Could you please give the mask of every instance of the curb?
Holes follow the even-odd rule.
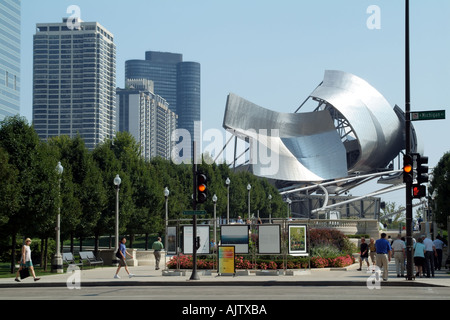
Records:
[[[212,286],[220,287],[229,286],[296,286],[300,287],[325,286],[344,286],[363,287],[367,286],[367,282],[357,281],[322,281],[318,280],[306,281],[263,280],[249,281],[241,280],[225,282],[221,281],[184,280],[186,281],[171,281],[169,282],[161,281],[89,281],[80,283],[80,288],[87,287],[146,287],[165,286],[169,287],[178,286],[193,286],[191,287]],[[0,288],[48,288],[50,287],[61,288],[68,287],[65,282],[40,282],[35,283],[0,283]],[[444,285],[410,281],[384,281],[380,283],[381,287],[448,287]]]

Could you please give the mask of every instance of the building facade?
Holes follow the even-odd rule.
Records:
[[[193,140],[195,134],[199,134],[199,128],[195,128],[195,123],[201,121],[201,73],[200,64],[196,62],[184,62],[182,54],[162,52],[148,51],[145,55],[145,60],[127,60],[125,66],[125,79],[148,79],[154,81],[154,93],[165,99],[169,104],[169,108],[178,115],[178,128],[188,130]]]
[[[172,147],[171,137],[172,133],[177,127],[177,114],[170,110],[167,101],[160,96],[152,93],[153,82],[146,79],[128,79],[126,85],[125,89],[116,88],[116,103],[117,125],[116,130],[121,132],[125,131],[131,133],[139,143],[141,148],[141,155],[147,160],[157,156],[170,160]]]
[[[9,116],[14,116],[20,113],[20,74],[21,52],[20,48],[21,44],[21,0],[2,0],[0,3],[0,121]]]
[[[87,148],[92,150],[98,144],[114,136],[115,128],[116,50],[113,34],[96,22],[87,22],[79,21],[79,26],[75,28],[64,18],[62,23],[38,23],[34,37],[33,78],[33,123],[36,131],[41,139],[62,135],[74,136],[79,133],[84,139]]]

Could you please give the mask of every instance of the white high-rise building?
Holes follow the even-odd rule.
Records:
[[[0,3],[0,121],[7,117],[18,115],[20,112],[20,84],[21,62],[21,0],[1,0]]]
[[[157,156],[170,160],[172,146],[171,137],[172,132],[177,128],[177,116],[174,112],[170,110],[169,105],[165,99],[153,93],[153,82],[146,79],[127,79],[126,84],[126,89],[117,88],[116,93],[116,103],[117,125],[116,130],[121,132],[125,131],[131,133],[139,143],[141,148],[141,155],[147,160]]]
[[[41,139],[47,139],[54,136],[67,135],[73,137],[79,133],[84,139],[88,149],[94,149],[96,145],[114,136],[115,128],[116,52],[114,37],[110,32],[97,22],[84,22],[80,20],[78,26],[65,18],[62,23],[38,23],[34,37],[33,80],[33,123],[36,131]]]

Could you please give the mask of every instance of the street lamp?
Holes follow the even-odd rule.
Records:
[[[60,162],[59,161],[56,167],[56,171],[58,175],[59,184],[58,189],[59,194],[58,195],[58,212],[57,216],[56,235],[56,252],[53,259],[52,268],[52,272],[57,273],[63,273],[63,263],[61,254],[60,241],[60,223],[61,201],[61,197],[60,193],[61,187],[61,177],[64,169]]]
[[[216,206],[218,198],[217,198],[216,194],[214,194],[212,199],[214,204],[214,222],[213,226],[214,230],[214,248],[216,245],[216,226],[217,222],[216,213]]]
[[[288,220],[290,216],[290,212],[292,200],[288,197],[286,200],[287,204],[288,204],[287,213],[287,218]]]
[[[167,266],[166,260],[167,256],[168,237],[168,198],[170,194],[168,187],[165,187],[164,191],[165,203],[165,246],[164,246],[166,254],[165,255],[165,266]]]
[[[228,225],[229,223],[230,206],[230,194],[229,190],[230,184],[230,180],[228,176],[225,182],[227,186],[227,220],[226,220]]]
[[[272,199],[272,195],[270,194],[268,195],[269,205],[269,223],[271,223],[271,219],[272,207],[271,201]]]
[[[252,188],[250,184],[247,185],[248,195],[248,219],[250,220],[250,195],[251,188]]]
[[[114,179],[114,184],[116,187],[116,207],[115,228],[115,249],[113,253],[113,264],[118,264],[118,259],[117,261],[116,253],[119,248],[119,188],[121,183],[121,179],[118,173]]]

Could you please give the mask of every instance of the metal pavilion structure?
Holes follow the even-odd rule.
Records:
[[[404,188],[401,170],[394,170],[394,160],[405,151],[405,113],[397,106],[392,107],[382,94],[366,81],[355,75],[341,71],[327,70],[322,81],[305,101],[292,113],[282,113],[264,108],[231,93],[228,95],[223,123],[223,127],[235,137],[235,149],[233,167],[241,156],[236,154],[237,139],[242,139],[248,143],[246,150],[248,161],[238,169],[248,170],[258,176],[266,178],[273,182],[284,196],[292,202],[293,216],[313,218],[331,210],[338,210],[342,217],[376,217],[380,207],[380,199],[376,197],[381,194]],[[374,179],[389,186],[362,197],[352,197],[347,195],[352,189]],[[411,150],[418,151],[417,137],[412,126],[411,131]],[[261,153],[269,155],[278,162],[261,161]],[[306,103],[316,105],[311,112],[301,112]]]

